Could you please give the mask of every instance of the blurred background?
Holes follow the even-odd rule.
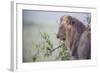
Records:
[[[77,12],[79,13],[75,12],[61,12],[57,11],[59,12],[46,11],[42,11],[28,10],[23,10],[23,15],[22,13],[23,17],[23,62],[29,62],[44,61],[53,61],[64,60],[63,58],[62,60],[62,56],[61,52],[62,50],[61,48],[56,50],[52,53],[49,53],[47,47],[49,46],[49,50],[51,47],[51,49],[58,46],[59,45],[59,41],[56,37],[56,35],[58,30],[59,24],[58,26],[57,21],[59,21],[60,17],[64,15],[69,15],[74,17],[78,19],[84,23],[86,25],[91,23],[91,13],[84,13],[80,12],[82,13]],[[46,40],[50,40],[49,41],[51,44],[53,46],[50,46],[50,44],[46,44],[48,43],[44,41]],[[43,37],[43,36],[47,37],[45,40]],[[63,55],[63,57],[66,57],[66,56]],[[47,53],[48,55],[45,54]],[[66,60],[68,59],[64,59]],[[64,54],[64,51],[63,52]]]

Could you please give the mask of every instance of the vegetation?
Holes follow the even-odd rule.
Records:
[[[44,42],[45,42],[43,47],[41,47],[45,50],[46,50],[45,56],[48,56],[52,54],[50,51],[51,51],[51,48],[53,48],[53,45],[50,39],[50,35],[48,33],[44,32],[45,33],[41,33],[41,37],[42,37]]]
[[[57,57],[56,56],[56,60],[60,60],[58,59],[63,60],[68,60],[69,58],[69,53],[65,47],[63,42],[59,41],[59,45],[55,48],[53,48],[54,46],[51,39],[50,40],[50,35],[46,32],[41,32],[40,34],[42,42],[41,44],[32,43],[32,47],[37,49],[37,53],[33,56],[32,61],[33,59],[33,62],[37,61],[37,60],[39,57],[40,53],[44,51],[44,54],[41,54],[45,57],[50,57],[55,50],[60,49],[60,51],[58,51],[59,53]]]
[[[66,48],[64,44],[65,43],[60,41],[60,44],[62,44],[60,48],[60,51],[58,57],[59,58],[62,60],[69,60],[69,56],[70,58],[69,52]]]

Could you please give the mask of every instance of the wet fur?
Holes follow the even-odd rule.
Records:
[[[91,57],[91,49],[90,51],[91,47],[91,35],[90,31],[91,33],[90,27],[91,26],[87,27],[79,20],[71,16],[67,16],[65,15],[61,17],[60,20],[60,24],[59,22],[60,25],[58,31],[57,38],[59,38],[59,39],[64,41],[66,48],[70,50],[70,53],[71,59],[90,59]]]

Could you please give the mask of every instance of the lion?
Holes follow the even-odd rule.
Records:
[[[65,45],[66,49],[68,49],[70,52],[70,59],[77,59],[75,60],[82,59],[90,59],[91,54],[90,56],[91,43],[90,45],[91,42],[90,39],[91,41],[90,37],[91,37],[90,31],[91,33],[90,28],[91,27],[86,27],[81,21],[74,17],[65,15],[61,17],[60,20],[59,27],[57,35],[57,38],[63,41]]]

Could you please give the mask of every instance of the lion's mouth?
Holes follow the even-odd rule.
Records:
[[[59,38],[60,40],[65,41],[67,39],[63,38]]]
[[[57,35],[57,38],[63,41],[65,41],[66,40],[64,36],[61,35]]]

